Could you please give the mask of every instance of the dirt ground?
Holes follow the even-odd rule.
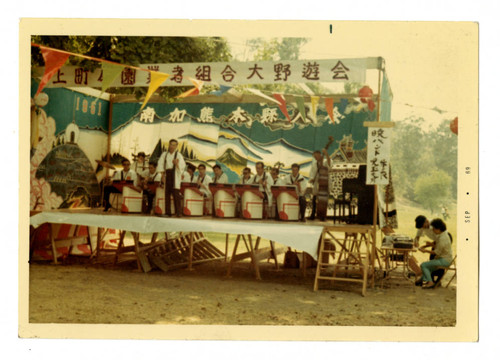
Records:
[[[368,288],[366,297],[361,297],[361,285],[337,282],[333,285],[322,283],[319,291],[313,293],[314,269],[309,269],[305,278],[299,269],[275,269],[272,263],[261,262],[261,281],[255,280],[250,264],[240,263],[233,270],[231,279],[226,277],[227,264],[223,262],[214,262],[196,266],[193,271],[182,269],[165,273],[157,270],[146,273],[137,272],[132,263],[113,268],[106,265],[90,265],[81,259],[69,265],[51,265],[47,263],[30,263],[29,323],[126,324],[258,325],[415,326],[454,326],[456,322],[456,291],[454,282],[447,288],[442,287],[426,291],[403,279],[390,279],[383,288],[378,280],[374,288]]]

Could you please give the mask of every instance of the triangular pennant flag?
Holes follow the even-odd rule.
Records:
[[[297,106],[298,109],[301,115],[303,120],[306,121],[306,115],[305,111],[304,98],[300,96],[296,96],[295,99]]]
[[[124,70],[125,66],[111,63],[107,62],[102,62],[102,63],[101,67],[103,72],[102,76],[101,93],[103,93],[110,87],[113,82],[123,70]]]
[[[41,52],[44,59],[45,65],[45,69],[42,78],[35,96],[37,96],[52,77],[64,64],[67,60],[69,58],[70,54],[65,53],[40,46]]]
[[[319,101],[319,96],[311,96],[311,108],[312,116],[314,123],[317,123],[317,119],[316,114],[317,108]]]
[[[273,94],[273,96],[279,103],[279,107],[283,114],[285,115],[289,122],[291,122],[291,120],[286,107],[286,102],[282,94]]]
[[[334,114],[333,109],[334,103],[334,99],[329,97],[328,97],[324,99],[326,110],[333,124],[335,124]]]
[[[199,89],[195,88],[193,88],[175,97],[178,98],[184,98],[190,96],[194,96],[199,94]]]
[[[200,80],[198,80],[188,77],[188,78],[198,90],[202,90],[201,89],[203,86],[204,82]]]
[[[278,101],[274,99],[269,96],[266,95],[259,90],[251,88],[247,88],[247,90],[248,90],[256,95],[268,100],[279,105],[281,105],[280,101]]]
[[[340,102],[340,106],[339,104],[338,109],[341,114],[344,113],[349,102],[348,99],[344,98],[341,98]]]
[[[151,79],[147,94],[139,111],[141,111],[147,103],[152,95],[156,90],[169,76],[169,74],[154,71],[150,71]]]
[[[190,96],[198,95],[199,94],[201,89],[203,86],[203,81],[193,79],[188,77],[188,79],[192,82],[195,87],[195,88],[189,90],[177,96],[177,98],[184,98]]]
[[[123,70],[125,66],[117,64],[106,62],[102,62],[101,68],[102,70],[102,78],[101,91],[98,98],[97,98],[92,102],[97,102],[98,99],[102,97],[103,93],[107,90],[116,78]]]
[[[231,89],[231,87],[229,86],[220,85],[219,90],[215,91],[213,91],[209,94],[217,95],[215,96],[220,96]]]

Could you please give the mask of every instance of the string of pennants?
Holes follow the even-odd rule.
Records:
[[[73,53],[32,43],[31,45],[40,48],[45,64],[44,72],[35,96],[39,94],[44,87],[65,63],[71,55],[95,61],[100,62],[102,67],[102,79],[101,94],[105,92],[119,75],[126,68],[149,72],[150,78],[150,82],[148,90],[140,110],[142,110],[156,90],[169,78],[170,74],[153,70],[118,63],[85,55]],[[247,90],[260,97],[276,104],[285,117],[291,122],[290,116],[287,110],[287,104],[283,94],[268,92],[273,96],[269,96],[259,90],[251,88],[247,88]],[[317,96],[310,94],[311,113],[314,118],[321,98],[323,99],[327,113],[333,124],[335,124],[334,111],[334,97]],[[367,104],[369,110],[372,111],[376,108],[373,99],[373,92],[367,85],[359,90],[358,95],[362,103]],[[175,97],[184,98],[199,95],[205,82],[192,78],[188,78],[194,87]],[[304,97],[299,95],[294,95],[297,108],[304,119],[306,117]],[[231,91],[233,87],[220,85],[219,90],[209,93],[217,96],[221,96],[225,93]]]

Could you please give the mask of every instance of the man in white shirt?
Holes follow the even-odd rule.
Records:
[[[415,226],[417,230],[417,233],[414,240],[415,247],[419,247],[419,241],[422,236],[426,236],[434,242],[436,241],[437,237],[437,236],[433,230],[433,229],[428,220],[425,216],[421,215],[420,215],[415,218]],[[426,247],[432,246],[431,245],[431,243],[427,242],[425,246]]]
[[[278,186],[285,185],[285,182],[279,176],[279,169],[277,168],[272,168],[271,171],[272,182],[271,185]]]
[[[162,179],[161,173],[157,172],[157,166],[156,162],[149,162],[148,168],[147,172],[143,173],[143,179],[142,183],[143,193],[147,199],[146,212],[148,214],[150,214],[153,207],[153,204],[156,191],[149,188],[152,183],[160,184]]]
[[[177,151],[178,141],[172,138],[169,142],[169,146],[167,151],[163,152],[159,159],[157,171],[162,173],[162,180],[164,184],[165,192],[165,214],[162,216],[171,216],[171,196],[173,196],[176,216],[181,218],[182,214],[181,198],[180,189],[181,180],[185,167],[185,162],[183,156]]]
[[[272,200],[272,196],[270,188],[273,183],[272,177],[269,173],[264,171],[264,166],[263,162],[257,162],[255,165],[256,173],[253,179],[253,184],[259,184],[259,189],[264,195],[264,218],[267,218],[267,215],[271,213]]]
[[[224,173],[223,172],[221,168],[218,164],[217,164],[213,166],[213,170],[215,175],[213,183],[216,184],[226,184],[228,183],[228,179],[226,174]]]
[[[181,182],[188,182],[190,183],[195,182],[195,172],[196,168],[193,164],[189,163],[187,163],[186,166],[186,171],[184,171],[181,178]]]
[[[310,219],[314,220],[316,216],[316,206],[317,198],[319,187],[319,171],[321,167],[325,167],[329,170],[331,166],[331,160],[326,149],[322,149],[322,153],[318,150],[313,152],[313,159],[309,176],[309,182],[313,184],[313,188],[312,211]]]
[[[295,185],[299,201],[299,221],[305,221],[305,214],[306,206],[305,193],[307,184],[304,177],[299,173],[300,167],[297,163],[293,163],[291,167],[293,172],[285,178],[286,185]]]
[[[251,174],[251,169],[247,167],[246,166],[243,170],[243,172],[242,176],[240,176],[238,183],[241,184],[251,184],[253,180],[253,178]]]
[[[132,181],[133,183],[128,186],[138,192],[141,192],[139,181],[137,175],[134,171],[130,169],[130,161],[127,159],[123,159],[122,162],[123,169],[116,171],[111,179],[107,178],[105,179],[104,194],[103,199],[104,211],[109,211],[111,207],[109,200],[111,193],[121,193],[121,191],[114,187],[111,181]]]
[[[271,169],[271,173],[272,181],[271,186],[280,186],[285,185],[285,181],[279,177],[279,168],[273,168]],[[274,218],[279,221],[279,213],[278,211],[276,197],[275,199],[273,195],[272,199],[271,210],[275,211],[274,212]]]
[[[198,175],[194,177],[194,180],[192,181],[197,183],[199,187],[201,192],[203,193],[205,198],[211,198],[212,195],[209,189],[209,184],[213,182],[210,176],[206,174],[206,166],[203,164],[199,164],[198,167]]]
[[[146,160],[146,156],[144,152],[143,153],[142,151],[137,154],[136,161],[131,165],[131,169],[138,175],[142,177],[143,177],[143,173],[147,173],[148,169],[148,164]]]

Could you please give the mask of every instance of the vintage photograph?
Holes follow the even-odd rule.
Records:
[[[22,103],[21,125],[27,129],[21,162],[29,182],[21,207],[30,208],[21,238],[20,289],[20,336],[57,337],[64,331],[74,337],[96,337],[79,325],[153,325],[166,329],[159,337],[168,339],[361,340],[358,329],[382,327],[389,331],[371,333],[361,339],[391,341],[420,339],[424,341],[470,341],[477,337],[477,291],[459,291],[478,282],[478,231],[463,214],[461,203],[473,192],[471,211],[477,208],[478,25],[465,22],[393,22],[263,21],[259,22],[199,20],[197,30],[210,23],[212,31],[193,31],[189,21],[55,20],[22,19],[20,26],[21,69]],[[140,335],[102,331],[102,338],[149,338],[150,326]],[[189,333],[187,325],[197,325],[199,330]],[[466,195],[459,186],[470,181]],[[432,334],[418,330],[433,327]],[[82,34],[80,23],[89,24]],[[312,331],[296,331],[307,325]]]

